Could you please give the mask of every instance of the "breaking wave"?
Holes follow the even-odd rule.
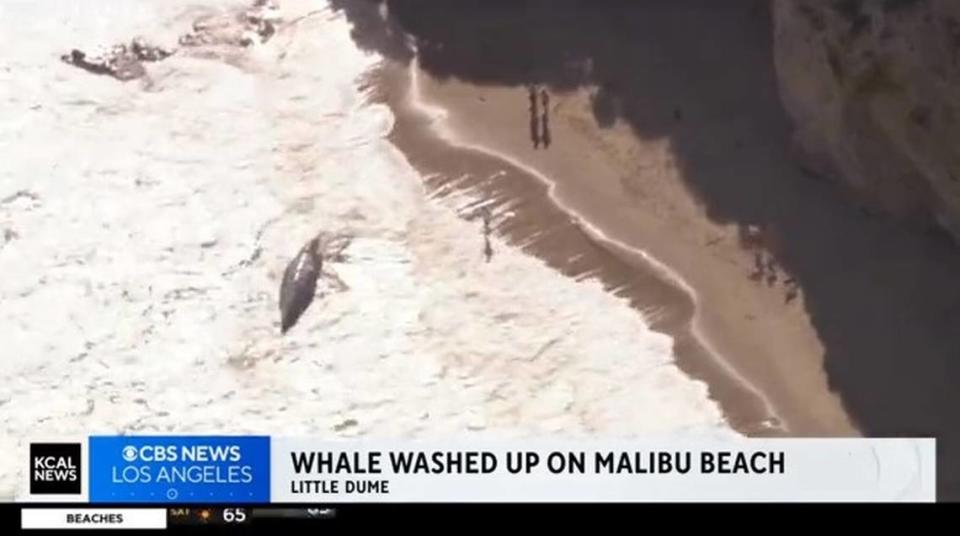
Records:
[[[148,78],[124,83],[78,70],[57,60],[67,50],[125,41],[138,34],[161,43],[176,39],[200,12],[242,8],[237,1],[111,0],[94,3],[38,0],[0,4],[0,21],[5,21],[0,60],[0,150],[6,156],[0,174],[0,315],[4,343],[0,363],[0,451],[13,454],[0,459],[0,495],[14,495],[30,439],[98,433],[266,433],[331,437],[529,436],[550,434],[628,436],[727,429],[704,384],[687,378],[674,364],[670,337],[650,331],[642,316],[595,281],[574,281],[501,242],[492,263],[483,262],[480,223],[461,220],[451,208],[428,198],[415,171],[385,138],[394,124],[391,110],[370,100],[358,81],[380,60],[355,48],[347,21],[325,8],[284,29],[265,45],[202,55],[179,54],[147,66]],[[353,237],[343,262],[330,267],[349,288],[322,285],[317,300],[286,336],[279,335],[278,286],[284,267],[305,241],[320,231]],[[316,2],[287,0],[280,5],[286,21],[316,10]]]

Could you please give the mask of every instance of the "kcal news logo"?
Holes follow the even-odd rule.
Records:
[[[82,476],[81,443],[30,443],[30,494],[82,494]]]

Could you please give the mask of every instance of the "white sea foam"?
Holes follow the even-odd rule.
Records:
[[[537,260],[498,242],[492,263],[484,263],[479,223],[463,222],[450,207],[426,197],[419,178],[399,152],[384,139],[394,123],[389,108],[367,102],[356,83],[379,59],[356,50],[342,15],[325,10],[280,33],[266,45],[219,59],[176,56],[148,66],[151,85],[94,76],[57,60],[67,50],[124,41],[141,34],[160,41],[175,39],[201,10],[194,0],[108,0],[95,3],[38,0],[1,4],[0,109],[0,329],[0,497],[14,494],[30,438],[108,433],[278,433],[323,436],[602,435],[621,437],[694,431],[727,433],[723,417],[702,383],[689,380],[674,365],[669,337],[651,332],[639,314],[593,281],[578,282],[562,277]],[[278,284],[285,265],[307,239],[320,230],[355,235],[346,262],[333,267],[350,289],[339,293],[329,286],[286,337],[279,336]],[[288,0],[281,6],[288,18],[316,9],[316,2]],[[215,9],[241,6],[234,0],[204,0]]]

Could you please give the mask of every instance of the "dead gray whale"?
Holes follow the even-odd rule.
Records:
[[[301,248],[295,258],[287,265],[281,282],[279,304],[281,315],[281,334],[284,334],[294,326],[313,301],[321,278],[336,291],[344,291],[350,289],[329,266],[346,261],[344,251],[353,240],[348,236],[320,233]]]
[[[280,289],[279,304],[281,315],[281,334],[285,334],[289,329],[293,327],[312,302],[316,293],[317,282],[322,268],[322,259],[319,249],[319,238],[312,238],[299,252],[286,268],[282,280]]]

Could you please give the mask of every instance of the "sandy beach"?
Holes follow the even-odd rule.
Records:
[[[24,493],[24,460],[32,440],[95,434],[250,433],[353,439],[633,438],[659,435],[736,436],[716,399],[723,384],[694,380],[676,365],[674,339],[650,325],[677,321],[684,295],[654,279],[640,285],[628,264],[609,264],[614,284],[643,286],[641,310],[590,275],[583,237],[574,237],[567,254],[582,257],[574,279],[506,240],[503,233],[518,224],[518,234],[539,232],[548,218],[569,228],[569,219],[553,208],[538,214],[516,207],[514,219],[496,207],[487,251],[481,222],[450,210],[471,197],[428,188],[446,179],[420,173],[393,143],[404,130],[393,109],[377,101],[377,88],[405,99],[410,81],[379,85],[368,79],[384,58],[359,49],[345,14],[308,0],[288,0],[270,15],[280,21],[276,35],[259,43],[233,31],[250,20],[245,0],[222,0],[198,7],[192,1],[115,0],[62,13],[50,3],[16,4],[3,13],[22,22],[11,35],[20,53],[0,64],[0,75],[13,90],[0,101],[5,116],[16,118],[0,130],[0,142],[10,156],[0,174],[0,272],[0,314],[9,351],[0,368],[0,449],[13,454],[0,461],[0,498]],[[333,236],[348,242],[341,255],[327,255],[314,299],[293,328],[284,333],[277,297],[285,271],[305,244]],[[481,155],[475,159],[447,158],[448,143],[421,143],[425,157],[498,174],[503,162]],[[141,65],[113,46],[139,37],[175,54]],[[226,28],[176,48],[202,17],[201,27]],[[102,59],[103,50],[122,59],[123,80],[108,75],[116,64]],[[528,180],[530,201],[549,207],[538,183]],[[75,48],[90,52],[92,72]]]
[[[451,109],[446,131],[458,142],[519,163],[555,185],[551,194],[541,189],[540,200],[556,199],[579,224],[569,220],[569,229],[558,229],[544,222],[535,231],[517,232],[519,242],[529,237],[539,248],[526,248],[547,257],[570,258],[570,254],[545,240],[539,240],[536,233],[550,231],[555,241],[574,240],[569,235],[581,235],[585,241],[575,252],[602,250],[595,260],[579,258],[577,263],[560,263],[561,269],[575,277],[590,272],[620,271],[609,264],[620,264],[630,271],[622,283],[613,275],[607,286],[630,296],[642,311],[651,306],[669,311],[658,327],[676,337],[678,360],[692,376],[706,380],[732,420],[749,433],[771,426],[791,435],[835,436],[853,432],[836,396],[828,391],[821,361],[795,357],[822,355],[823,350],[800,303],[785,304],[785,288],[750,279],[755,257],[741,246],[735,226],[713,225],[676,180],[679,172],[668,147],[661,143],[638,143],[628,130],[601,133],[589,127],[589,96],[584,92],[555,96],[552,133],[556,141],[549,150],[533,150],[517,112],[495,113],[522,104],[524,90],[482,90],[483,100],[472,94],[477,89],[452,82],[438,84],[425,77],[419,79],[423,98]],[[497,177],[507,191],[516,188],[517,176]],[[505,191],[500,198],[508,206],[518,198]],[[401,135],[396,136],[398,147],[406,146]],[[520,202],[524,209],[531,210],[531,203]],[[646,171],[638,176],[631,176],[638,168]],[[485,175],[471,170],[482,181]],[[660,290],[662,284],[674,291]]]
[[[304,435],[326,438],[632,438],[658,436],[935,436],[939,441],[938,491],[940,500],[960,499],[960,248],[943,234],[912,229],[874,214],[836,185],[804,172],[791,153],[791,126],[782,109],[771,54],[771,24],[766,1],[725,4],[706,0],[584,3],[577,1],[390,3],[364,0],[287,0],[273,13],[281,22],[269,39],[202,42],[142,68],[143,79],[120,80],[83,71],[60,56],[77,46],[90,51],[142,36],[172,49],[199,20],[241,20],[248,1],[113,0],[67,13],[48,3],[10,5],[18,54],[0,61],[0,78],[13,89],[0,102],[8,121],[0,131],[9,158],[0,173],[0,273],[0,318],[11,357],[0,362],[0,449],[14,454],[0,463],[0,498],[17,494],[31,437],[61,435],[211,432]],[[288,334],[280,329],[276,299],[284,268],[304,245],[321,235],[346,239],[342,255],[331,257],[310,308]]]
[[[545,182],[529,166],[528,159],[516,158],[508,152],[491,154],[498,146],[490,142],[504,131],[496,129],[465,146],[469,137],[445,138],[436,128],[428,103],[442,104],[466,116],[461,105],[442,90],[428,96],[416,94],[417,86],[411,84],[414,72],[392,64],[380,70],[380,82],[386,90],[382,94],[397,115],[397,125],[391,135],[391,140],[427,180],[426,186],[433,196],[442,199],[465,194],[471,197],[467,202],[457,204],[458,212],[465,219],[480,220],[484,210],[490,210],[494,232],[508,242],[541,259],[566,276],[579,280],[594,278],[603,282],[608,291],[626,299],[655,329],[671,336],[682,368],[690,375],[707,383],[712,398],[720,402],[730,423],[741,432],[758,435],[777,435],[785,432],[769,401],[750,380],[742,376],[726,362],[718,359],[713,348],[693,332],[691,320],[696,310],[692,296],[679,285],[670,269],[663,265],[659,270],[640,254],[595,236],[577,218],[581,213],[559,207]],[[483,241],[480,234],[464,238],[476,243],[479,262]]]
[[[673,336],[679,365],[691,376],[705,381],[735,428],[750,435],[832,436],[857,434],[834,393],[829,392],[821,358],[823,349],[802,306],[802,297],[786,304],[783,282],[790,275],[781,271],[776,284],[751,279],[755,250],[743,246],[738,226],[714,223],[682,184],[682,171],[668,140],[642,140],[624,124],[599,127],[593,117],[591,89],[555,91],[539,85],[535,96],[542,115],[541,88],[547,89],[552,145],[535,147],[529,134],[528,87],[485,85],[434,77],[416,61],[391,63],[380,72],[383,94],[398,118],[391,139],[427,179],[428,188],[440,197],[456,192],[470,192],[501,217],[496,231],[572,278],[597,277],[614,293],[627,298],[658,330]],[[467,218],[477,218],[476,206],[466,206],[460,213]]]
[[[792,436],[936,436],[940,444],[939,493],[945,499],[957,494],[958,459],[952,454],[959,438],[955,356],[960,337],[947,321],[958,313],[960,254],[946,236],[904,228],[866,210],[840,188],[805,173],[790,153],[790,126],[779,103],[771,56],[769,15],[763,2],[722,9],[693,1],[675,7],[657,1],[637,10],[610,5],[587,12],[569,3],[551,8],[392,10],[385,19],[368,6],[346,2],[341,6],[352,20],[357,43],[392,57],[386,92],[399,120],[391,139],[425,175],[439,197],[457,190],[476,192],[512,215],[497,230],[571,276],[597,275],[643,312],[658,311],[654,327],[674,337],[678,363],[688,374],[705,381],[735,427],[748,434],[780,433]],[[549,92],[550,146],[534,147],[528,102],[530,85]],[[441,150],[423,148],[440,139],[452,147]]]

